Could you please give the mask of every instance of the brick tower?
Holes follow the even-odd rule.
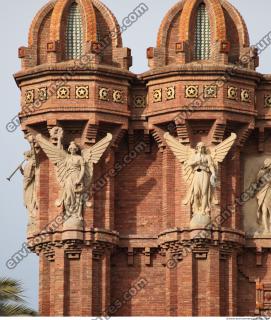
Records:
[[[257,73],[258,59],[257,50],[250,47],[246,25],[238,11],[227,0],[180,0],[166,15],[159,30],[156,48],[148,48],[147,53],[150,70],[140,75],[129,72],[132,60],[130,50],[122,47],[121,29],[112,13],[98,0],[57,0],[49,2],[38,12],[30,28],[28,47],[19,47],[19,56],[22,60],[22,70],[14,76],[22,93],[21,127],[31,146],[27,167],[24,171],[25,181],[31,180],[31,188],[25,196],[27,208],[29,212],[28,241],[30,249],[39,255],[39,309],[42,316],[237,316],[249,316],[271,312],[271,270],[270,242],[269,185],[260,186],[260,177],[269,178],[270,132],[271,76]],[[90,184],[84,184],[82,179],[73,183],[63,163],[64,176],[59,181],[60,161],[56,154],[65,157],[75,149],[78,159],[84,159],[81,169],[86,165],[85,153],[91,158],[105,137],[111,137],[109,144],[94,163],[93,176]],[[79,197],[83,220],[79,224],[63,221],[69,202],[60,205],[58,198],[67,189],[68,182],[73,185],[75,197]],[[207,223],[195,223],[195,200],[211,196],[215,198],[201,217]],[[211,159],[205,166],[195,167],[184,157],[185,152],[196,153],[203,149],[205,159]],[[212,174],[212,159],[216,159],[220,149],[223,154]],[[196,181],[208,184],[208,195],[203,194],[203,188]],[[183,203],[189,189],[191,202]],[[187,172],[193,176],[193,180],[185,179]],[[229,148],[226,142],[236,135]]]

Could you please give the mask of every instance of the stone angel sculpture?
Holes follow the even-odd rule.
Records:
[[[183,203],[186,205],[191,204],[193,216],[189,227],[195,227],[206,226],[210,221],[211,204],[217,204],[214,195],[217,182],[217,175],[218,163],[222,163],[224,159],[233,145],[237,137],[233,132],[231,136],[216,146],[207,148],[205,144],[201,142],[197,144],[196,149],[184,145],[177,140],[168,133],[165,133],[164,137],[167,144],[175,156],[182,165],[184,179],[190,186],[187,195]]]
[[[259,171],[257,175],[255,192],[257,201],[258,202],[257,219],[258,224],[263,227],[262,233],[258,230],[256,234],[259,235],[260,233],[265,234],[270,234],[271,230],[271,173],[271,158],[266,158],[263,165]]]
[[[20,171],[24,178],[24,204],[28,211],[28,225],[27,229],[29,234],[34,233],[36,228],[36,218],[38,209],[37,186],[37,179],[39,167],[37,156],[36,143],[32,135],[29,134],[26,139],[27,139],[31,147],[31,150],[24,152],[24,156],[25,160],[19,167]],[[22,164],[25,163],[25,165]]]
[[[109,132],[106,137],[101,140],[93,146],[82,150],[80,155],[78,154],[79,148],[73,140],[68,147],[68,152],[56,146],[50,142],[41,135],[37,135],[36,139],[41,148],[56,167],[56,176],[62,190],[61,198],[56,202],[57,206],[63,206],[65,219],[64,228],[65,224],[72,227],[82,227],[82,222],[83,218],[82,213],[83,204],[85,200],[84,197],[89,194],[91,187],[93,175],[93,165],[98,163],[110,143],[112,139],[112,135]],[[69,221],[65,221],[67,217]]]
[[[37,162],[35,154],[32,149],[31,151],[25,151],[24,155],[26,163],[25,165],[20,167],[20,171],[24,178],[24,204],[28,211],[28,233],[34,232],[36,224],[36,217],[38,206],[37,194],[36,183]]]

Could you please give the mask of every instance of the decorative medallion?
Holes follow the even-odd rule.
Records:
[[[229,99],[234,100],[238,100],[238,88],[234,87],[228,87],[228,91],[227,95]]]
[[[271,95],[266,95],[265,98],[265,107],[271,107]]]
[[[199,94],[199,86],[191,85],[185,87],[185,97],[188,98],[197,98]]]
[[[162,100],[162,89],[155,89],[153,92],[153,101],[154,103],[161,102]]]
[[[123,92],[119,90],[113,90],[113,102],[116,103],[123,103]]]
[[[247,102],[247,103],[251,102],[251,97],[250,97],[251,95],[249,90],[245,89],[241,89],[241,101],[243,102]]]
[[[70,87],[66,86],[64,86],[60,87],[57,91],[57,99],[70,99]]]
[[[144,108],[145,106],[145,97],[142,95],[138,95],[134,96],[134,106],[137,108]]]
[[[41,87],[43,88],[39,88],[38,91],[38,97],[40,101],[46,101],[47,99],[47,87]]]
[[[176,90],[175,86],[170,86],[172,87],[167,87],[166,90],[166,100],[171,100],[175,99],[176,95]]]
[[[76,98],[77,99],[89,99],[89,86],[76,86],[76,92],[75,90]]]
[[[204,88],[204,98],[217,98],[217,86],[215,85],[205,85]]]
[[[35,98],[35,94],[34,89],[30,90],[27,90],[25,93],[25,103],[28,104],[33,103]]]
[[[107,101],[111,100],[109,98],[109,90],[110,89],[106,88],[103,87],[99,89],[99,99],[103,101]]]

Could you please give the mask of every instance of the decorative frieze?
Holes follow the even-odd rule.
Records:
[[[73,99],[71,98],[80,99],[89,99],[90,97],[89,86],[87,85],[77,85],[74,87],[65,85],[58,88],[57,87],[56,94],[56,98],[59,99]],[[25,103],[28,104],[34,103],[35,98],[36,96],[38,100],[42,102],[46,101],[48,98],[48,87],[44,86],[37,89],[34,89],[26,90],[25,95]]]
[[[215,84],[210,84],[208,85],[202,85],[204,86],[196,85],[185,85],[184,90],[184,97],[190,99],[196,99],[201,96],[205,99],[214,99],[218,97],[218,86]],[[230,86],[227,89],[227,99],[238,101],[239,99],[239,93],[240,95],[240,101],[244,103],[251,103],[252,99],[252,91],[246,88],[239,89],[238,87]],[[176,99],[177,93],[175,86],[171,86],[164,89],[160,88],[154,89],[152,93],[152,102],[155,103]],[[271,101],[267,101],[270,103],[271,105]]]
[[[56,99],[90,99],[90,89],[88,85],[79,85],[71,86],[65,85],[58,88],[56,92]],[[217,98],[218,94],[218,86],[211,84],[202,86],[196,85],[186,85],[184,89],[184,97],[190,99],[195,99],[202,95],[205,99]],[[105,87],[100,87],[98,90],[98,99],[102,101],[123,104],[127,99],[123,90]],[[167,102],[176,99],[177,93],[176,86],[172,85],[165,88],[159,88],[153,89],[152,96],[152,103]],[[227,89],[227,99],[238,101],[239,97],[238,94],[240,94],[240,101],[244,103],[251,103],[252,99],[252,94],[251,90],[243,88],[239,89],[233,86],[229,86]],[[37,89],[30,89],[25,91],[25,104],[30,104],[35,102],[35,96],[40,101],[46,101],[48,98],[48,87],[42,87]],[[133,108],[146,108],[146,95],[138,94],[132,97]],[[271,95],[265,95],[265,107],[271,107]]]

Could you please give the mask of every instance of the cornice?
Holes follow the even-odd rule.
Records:
[[[14,78],[18,86],[23,81],[34,79],[38,77],[49,76],[61,76],[66,75],[71,78],[78,75],[96,75],[108,77],[112,77],[117,78],[123,80],[129,80],[136,79],[136,75],[133,73],[124,69],[117,68],[105,65],[91,65],[87,67],[82,67],[78,66],[75,62],[63,62],[65,63],[46,64],[20,71],[14,74]]]
[[[212,64],[200,64],[190,63],[192,64],[175,65],[171,65],[150,70],[137,76],[144,81],[159,79],[168,77],[185,76],[191,75],[196,76],[222,76],[236,78],[241,78],[247,80],[252,80],[258,82],[263,78],[262,74],[255,71],[238,67],[234,65]]]

